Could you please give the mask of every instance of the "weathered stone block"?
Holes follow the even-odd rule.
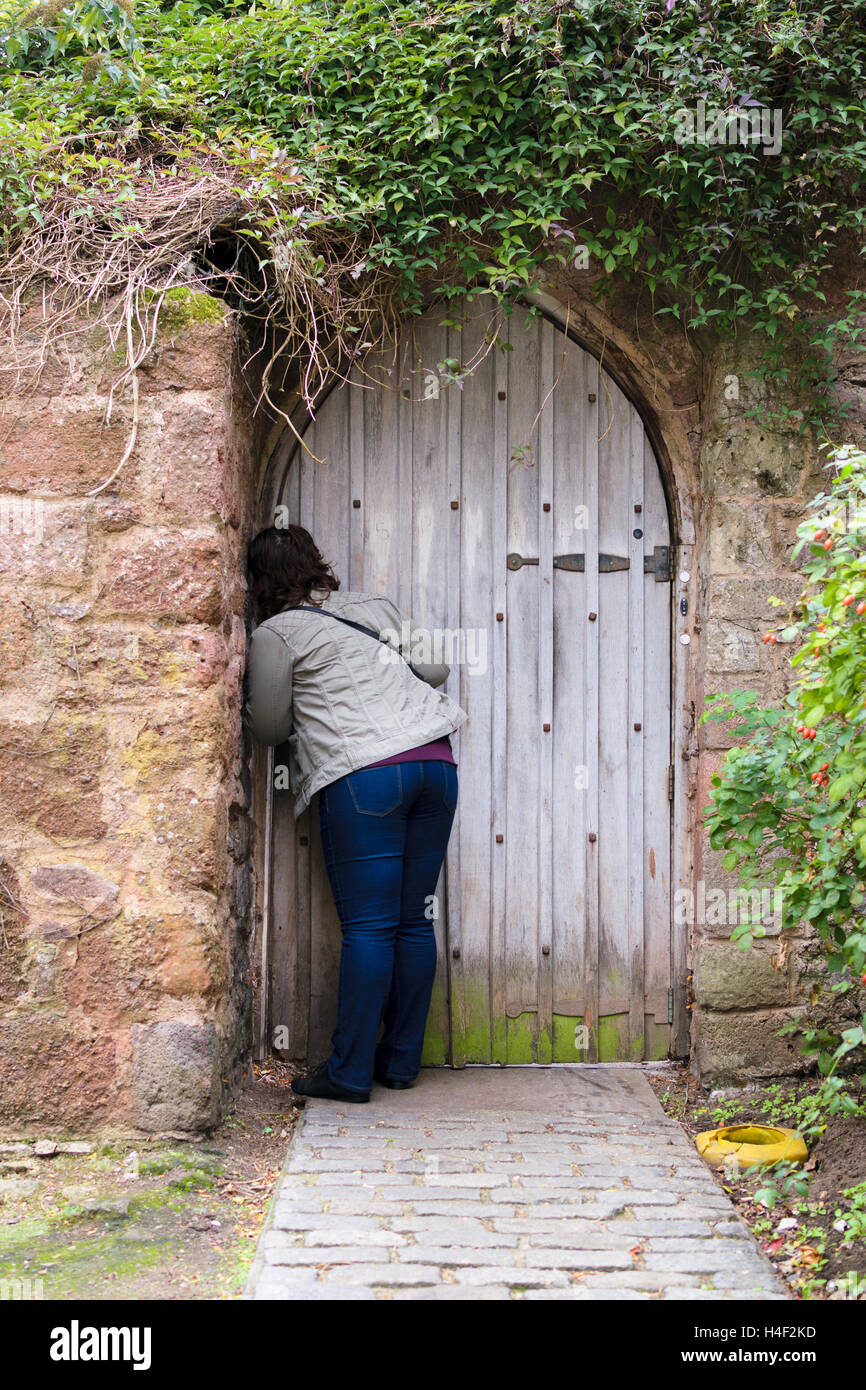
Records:
[[[56,840],[99,840],[105,832],[99,774],[104,762],[106,749],[101,724],[88,717],[56,716],[40,737],[22,725],[0,725],[0,806],[20,822],[30,822]]]
[[[195,1023],[167,1020],[147,1025],[134,1024],[131,1029],[133,1049],[133,1120],[138,1127],[151,1132],[184,1131],[197,1132],[211,1128],[217,1121],[219,1114],[220,1086],[218,1040],[215,1025],[210,1019]]]
[[[694,1059],[697,1071],[705,1082],[727,1083],[756,1078],[803,1073],[808,1067],[801,1053],[796,1036],[777,1037],[778,1028],[796,1016],[796,1010],[786,1010],[720,1013],[696,1008],[693,1012],[694,1031]]]
[[[713,577],[709,589],[707,603],[707,616],[711,619],[735,623],[757,633],[760,639],[769,625],[775,623],[780,610],[769,603],[771,597],[779,597],[784,605],[794,605],[801,591],[801,581],[794,576],[763,575],[758,577],[751,576],[742,578],[726,577]]]
[[[801,491],[801,478],[811,455],[810,443],[802,436],[771,431],[749,422],[730,421],[719,433],[708,438],[702,450],[702,484],[708,493],[721,497],[797,496]]]
[[[767,653],[756,633],[738,624],[714,617],[708,624],[704,648],[706,673],[711,676],[717,673],[753,673],[767,665]]]
[[[112,1117],[118,1123],[118,1076],[115,1040],[106,1030],[41,1004],[9,1011],[0,1022],[0,1073],[4,1079],[0,1091],[0,1125],[26,1131],[33,1125],[50,1125],[54,1136],[63,1130],[86,1131]]]
[[[199,924],[185,917],[171,917],[161,924],[159,935],[164,955],[157,971],[156,982],[159,990],[175,998],[187,996],[203,997],[211,990],[219,970],[218,942],[208,936]]]
[[[706,608],[705,671],[710,679],[721,673],[761,673],[761,678],[769,681],[772,677],[775,653],[763,643],[764,633],[777,623],[777,611],[767,600],[773,596],[781,598],[784,605],[792,605],[799,594],[801,586],[799,580],[780,577],[736,579],[722,576],[711,581]]]
[[[222,573],[225,558],[222,546],[217,537],[188,536],[181,531],[170,530],[153,536],[133,547],[119,547],[112,554],[106,569],[105,590],[99,608],[110,614],[142,614],[157,619],[217,624],[223,616]]]
[[[132,425],[129,407],[113,412],[110,424],[104,421],[104,401],[34,397],[24,402],[15,402],[0,410],[0,470],[7,491],[41,494],[46,497],[77,496],[105,481],[114,471],[124,453]],[[128,477],[117,482],[124,491],[128,488]]]
[[[703,941],[698,949],[694,978],[694,989],[697,1002],[706,1009],[723,1010],[780,1006],[789,1002],[787,972],[775,969],[770,960],[770,952],[754,947],[746,951],[729,942]]]
[[[183,398],[164,407],[159,427],[154,426],[142,439],[142,450],[151,456],[146,468],[147,488],[156,507],[176,525],[191,521],[199,523],[216,519],[226,524],[238,526],[241,513],[241,480],[238,476],[226,422],[216,403],[209,404],[196,394],[194,399]]]
[[[718,501],[713,504],[708,518],[709,532],[709,566],[713,576],[729,574],[739,575],[746,571],[757,573],[765,572],[773,567],[773,550],[768,503],[760,502]]]
[[[230,312],[224,303],[206,294],[179,288],[169,292],[161,307],[155,345],[139,369],[139,391],[142,396],[168,391],[224,389],[230,377],[233,328]],[[107,372],[100,382],[100,390],[108,390],[112,378]]]
[[[798,541],[797,528],[806,515],[806,504],[798,500],[773,499],[772,511],[773,546],[777,567],[797,572],[810,557],[810,551],[808,545],[802,548],[796,560],[792,560],[792,552]]]
[[[0,497],[0,574],[19,584],[29,579],[44,583],[74,587],[81,583],[85,570],[87,555],[87,504],[68,502],[46,502],[41,498]]]

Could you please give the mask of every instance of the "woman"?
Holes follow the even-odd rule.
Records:
[[[456,765],[448,736],[469,716],[441,690],[448,666],[409,664],[412,623],[384,596],[339,590],[339,582],[304,527],[263,529],[250,543],[249,562],[255,597],[264,620],[252,635],[249,655],[247,716],[253,737],[270,746],[289,741],[289,775],[297,819],[316,793],[325,862],[342,929],[338,1014],[331,1055],[313,1075],[291,1083],[297,1094],[359,1103],[368,1101],[374,1078],[390,1088],[409,1088],[417,1078],[436,965],[436,949],[430,909],[455,813],[458,789]]]

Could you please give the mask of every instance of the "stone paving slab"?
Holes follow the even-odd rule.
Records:
[[[665,1115],[640,1068],[565,1065],[552,1067],[425,1069],[412,1091],[392,1091],[376,1086],[369,1106],[309,1100],[297,1126],[248,1281],[246,1297],[258,1300],[626,1299],[777,1300],[791,1296],[680,1127]]]

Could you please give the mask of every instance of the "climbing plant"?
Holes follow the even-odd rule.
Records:
[[[765,634],[764,641],[789,653],[794,683],[784,702],[773,706],[752,692],[730,692],[710,700],[702,719],[736,720],[746,742],[727,751],[721,770],[712,780],[712,800],[705,813],[712,848],[724,851],[723,868],[736,872],[746,893],[771,883],[780,891],[783,930],[807,922],[822,942],[834,993],[847,994],[866,985],[866,453],[849,446],[831,453],[828,464],[829,486],[812,501],[799,529],[793,559],[805,551],[804,588],[792,615]],[[805,1030],[805,1051],[817,1055],[829,1097],[848,1110],[854,1103],[843,1092],[838,1066],[849,1053],[866,1050],[866,1015],[837,1038],[819,1029]],[[731,934],[746,949],[766,928],[746,913]]]
[[[661,324],[672,319],[691,335],[728,334],[746,325],[767,343],[767,366],[785,372],[778,345],[819,397],[828,383],[828,357],[839,338],[856,335],[862,290],[856,281],[830,302],[826,280],[836,255],[862,249],[866,43],[863,5],[772,0],[458,0],[452,2],[357,0],[178,0],[36,0],[0,0],[0,223],[5,311],[14,330],[22,301],[36,285],[50,285],[54,332],[83,303],[102,307],[114,331],[126,331],[130,370],[147,348],[165,291],[178,284],[213,283],[260,322],[265,362],[280,348],[304,356],[304,391],[310,399],[333,353],[362,355],[399,313],[418,311],[434,292],[447,298],[481,287],[508,304],[548,265],[574,265],[587,272],[598,294],[625,285]]]

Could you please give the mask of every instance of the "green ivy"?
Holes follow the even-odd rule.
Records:
[[[386,4],[373,0],[256,0],[251,4],[190,0],[171,5],[133,0],[0,1],[0,136],[0,225],[8,245],[42,217],[59,183],[86,191],[96,158],[102,175],[125,187],[123,166],[163,146],[175,171],[214,148],[237,167],[238,184],[257,209],[249,234],[266,273],[277,247],[360,234],[365,250],[356,275],[396,277],[402,309],[420,311],[432,290],[454,296],[475,285],[510,301],[547,265],[589,262],[599,293],[630,283],[660,321],[671,318],[693,333],[729,334],[744,323],[786,351],[800,341],[802,384],[827,386],[827,357],[840,338],[858,335],[859,293],[825,308],[824,276],[841,246],[862,246],[866,35],[863,6],[766,0],[697,4],[684,0],[544,0]],[[746,138],[730,144],[683,143],[701,100],[708,112],[759,109],[782,114],[781,149]]]

